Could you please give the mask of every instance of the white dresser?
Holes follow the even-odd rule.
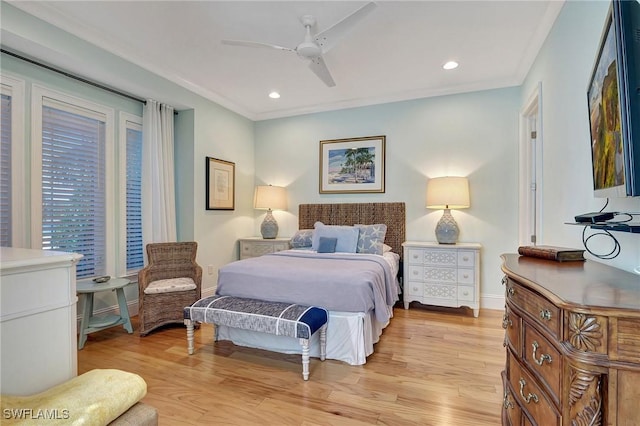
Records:
[[[480,253],[481,245],[474,243],[461,243],[449,245],[445,245],[434,242],[417,242],[409,241],[403,243],[404,257],[404,283],[403,287],[404,307],[408,310],[410,302],[417,301],[423,304],[450,307],[457,307],[466,306],[472,309],[474,316],[478,317],[480,289],[479,280]]]
[[[248,238],[243,238],[239,240],[240,246],[240,259],[244,259],[248,258],[261,256],[267,254],[289,249],[290,247],[290,238],[286,238],[264,239],[260,237],[250,237]]]
[[[76,264],[83,256],[73,253],[1,247],[0,252],[0,328],[1,350],[0,361],[1,373],[1,394],[28,395],[37,393],[77,376],[76,277]]]

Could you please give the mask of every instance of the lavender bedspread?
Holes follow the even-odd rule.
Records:
[[[254,298],[270,301],[295,303],[323,307],[329,311],[366,312],[374,310],[376,319],[384,324],[390,319],[391,313],[388,306],[393,305],[398,299],[396,280],[387,261],[379,255],[337,253],[325,254],[288,250],[230,263],[219,270],[218,283],[216,294],[223,295]]]

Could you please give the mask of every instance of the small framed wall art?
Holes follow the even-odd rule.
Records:
[[[319,193],[385,193],[385,146],[386,136],[369,136],[369,137],[329,140],[320,141],[319,182]]]
[[[206,157],[206,210],[234,210],[235,192],[235,163],[222,160],[210,157]]]

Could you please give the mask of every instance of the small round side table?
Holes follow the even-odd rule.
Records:
[[[87,339],[87,335],[110,327],[122,324],[126,331],[131,334],[133,330],[124,293],[124,287],[131,284],[130,280],[123,278],[113,278],[104,283],[97,283],[90,281],[77,283],[77,292],[81,298],[81,305],[83,308],[83,312],[79,334],[78,349],[82,349]],[[120,315],[93,316],[93,310],[94,294],[103,291],[116,291]]]

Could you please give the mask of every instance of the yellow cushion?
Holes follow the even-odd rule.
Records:
[[[110,369],[96,369],[83,374],[38,394],[27,396],[18,396],[2,395],[0,401],[2,420],[2,425],[32,425],[38,422],[49,425],[67,425],[100,426],[106,425],[115,419],[144,397],[147,389],[146,382],[138,375],[120,370]]]
[[[168,293],[172,292],[192,290],[196,288],[196,285],[192,278],[184,277],[179,278],[175,278],[159,280],[151,282],[144,290],[144,294],[149,294]]]

